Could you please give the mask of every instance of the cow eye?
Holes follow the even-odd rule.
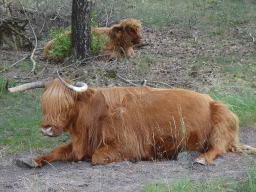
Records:
[[[133,29],[131,29],[132,34],[133,33],[135,33],[137,32]]]

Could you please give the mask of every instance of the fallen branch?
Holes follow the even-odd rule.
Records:
[[[120,79],[127,83],[128,83],[136,87],[140,86],[136,84],[131,82],[131,80],[128,80],[122,77],[117,74],[116,76]]]
[[[37,47],[37,38],[33,28],[30,21],[29,17],[28,17],[26,12],[25,11],[23,6],[20,1],[20,0],[19,1],[20,5],[21,5],[25,15],[26,15],[27,18],[30,26],[32,30],[33,34],[35,38],[36,44],[35,42],[35,46],[32,53],[30,57],[30,61],[31,60],[33,64],[33,69],[32,67],[31,73],[34,72],[35,74],[35,71],[36,63],[34,59],[33,59],[35,51]]]
[[[18,61],[13,64],[8,68],[6,68],[1,71],[0,72],[1,73],[10,68],[22,61],[26,59],[27,57],[28,59],[28,54],[27,56]]]
[[[125,82],[137,87],[141,86],[145,86],[148,85],[155,88],[157,88],[159,87],[153,84],[152,83],[155,83],[162,84],[169,87],[170,88],[174,88],[166,83],[156,81],[152,81],[151,83],[149,81],[145,80],[142,81],[138,80],[129,80],[124,78],[117,74],[116,76],[120,79],[124,81]],[[140,83],[140,85],[135,83],[134,82]]]
[[[251,34],[250,32],[249,35],[252,39],[253,41],[254,44],[254,38]]]
[[[142,48],[142,47],[150,45],[149,43],[140,43],[142,44],[138,44],[133,47],[137,48]]]
[[[173,87],[167,84],[167,83],[155,81],[151,81],[154,83],[162,84],[172,89],[173,89]]]

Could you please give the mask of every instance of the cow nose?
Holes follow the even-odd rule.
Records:
[[[52,128],[50,127],[46,128],[41,128],[42,131],[44,135],[52,136],[53,135]]]

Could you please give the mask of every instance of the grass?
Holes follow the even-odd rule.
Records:
[[[248,191],[255,192],[256,190],[256,162],[251,160],[250,159],[248,155],[246,154],[245,153],[245,158],[247,165],[247,171],[248,177],[244,185],[243,186],[243,191]]]
[[[165,184],[161,182],[150,183],[144,186],[144,191],[149,192],[159,192],[157,191],[164,192],[206,192],[227,191],[236,191],[238,192],[243,190],[237,186],[242,185],[244,186],[246,182],[244,181],[240,182],[234,181],[230,181],[226,179],[217,179],[210,181],[199,183],[201,182],[193,182],[189,179],[185,178],[181,178],[180,180],[175,180],[169,185],[170,184]]]
[[[155,60],[152,56],[144,54],[142,54],[135,59],[133,59],[134,61],[133,60],[133,65],[136,65],[137,70],[139,71],[146,72],[144,71],[149,72],[151,70],[151,66],[155,61],[156,63],[156,58]]]
[[[238,181],[236,180],[232,180],[225,178],[220,178],[203,182],[193,181],[186,176],[182,176],[181,178],[177,180],[173,180],[171,184],[165,183],[161,181],[146,184],[143,188],[143,191],[150,192],[214,192],[219,191],[246,192],[255,192],[256,190],[256,164],[255,160],[249,160],[249,158],[245,153],[245,161],[247,165],[247,178]]]
[[[142,25],[152,28],[160,29],[164,27],[172,31],[176,31],[175,38],[179,38],[183,34],[194,37],[194,39],[185,37],[183,40],[184,47],[200,47],[205,49],[210,52],[203,51],[195,56],[191,55],[187,52],[188,63],[191,67],[190,75],[195,75],[198,71],[211,68],[214,68],[216,72],[228,79],[233,86],[236,81],[243,81],[246,86],[255,86],[256,78],[256,66],[254,44],[248,45],[248,42],[252,42],[256,35],[256,17],[255,13],[256,5],[255,1],[251,0],[234,1],[232,0],[221,1],[215,0],[191,0],[193,1],[183,0],[180,1],[176,0],[131,0],[126,3],[132,5],[133,9],[127,9],[126,12],[127,17],[133,17],[142,20]],[[170,49],[175,55],[175,50]],[[230,49],[233,43],[233,47]]]
[[[194,28],[196,27],[208,31],[211,35],[215,36],[220,35],[224,35],[226,29],[232,26],[237,26],[251,23],[255,22],[256,18],[254,11],[256,6],[255,1],[251,0],[239,1],[235,1],[229,0],[225,1],[209,0],[180,0],[182,1],[174,0],[143,0],[145,1],[137,0],[130,0],[129,3],[133,5],[133,9],[127,9],[127,14],[131,15],[134,17],[142,20],[144,25],[156,28],[161,28],[167,26],[174,25],[182,29]]]
[[[43,136],[41,132],[40,125],[43,118],[40,102],[41,96],[44,90],[29,90],[25,92],[21,92],[9,94],[4,90],[6,80],[0,77],[0,101],[1,105],[0,112],[1,121],[0,128],[0,132],[4,134],[0,134],[0,146],[5,149],[6,152],[12,154],[21,151],[28,151],[32,148],[52,148],[60,144],[67,136],[65,135],[57,139],[52,139],[48,137]],[[9,84],[10,87],[17,84],[11,81]]]
[[[256,96],[256,92],[254,88],[248,88],[241,86],[222,86],[220,87],[216,87],[211,90],[209,94],[210,94],[213,99],[217,100],[221,100],[227,105],[229,109],[239,117],[240,123],[241,124],[245,124],[249,125],[254,123],[255,121],[256,123],[256,99],[255,101]]]

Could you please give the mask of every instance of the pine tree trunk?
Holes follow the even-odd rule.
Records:
[[[91,28],[90,24],[91,18],[90,20],[91,8],[91,0],[73,0],[72,5],[72,34],[71,36],[72,48],[74,52],[74,56],[76,60],[79,60],[83,62],[81,63],[86,63],[87,59],[90,57],[91,53]]]

